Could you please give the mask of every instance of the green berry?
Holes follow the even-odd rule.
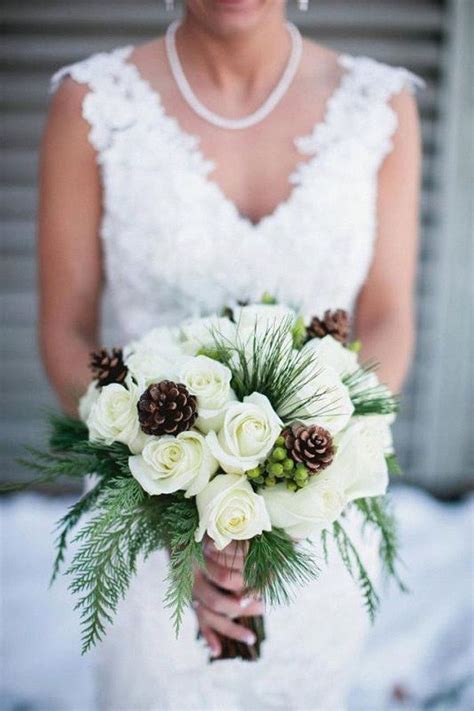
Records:
[[[265,484],[267,487],[271,487],[276,485],[276,479],[272,477],[268,477],[268,475],[265,480]]]
[[[285,473],[291,473],[295,466],[295,464],[293,460],[288,458],[282,463],[283,467]]]
[[[295,478],[298,483],[303,482],[307,480],[309,475],[307,470],[305,469],[296,469]]]
[[[281,434],[276,440],[275,445],[278,447],[283,447],[285,444],[285,440],[283,436]]]
[[[261,475],[261,471],[260,467],[256,467],[246,472],[247,477],[251,479],[256,479]]]
[[[295,481],[287,481],[286,486],[289,491],[296,492],[298,487]]]
[[[277,445],[272,452],[271,457],[273,460],[277,462],[285,460],[287,456],[287,452],[286,451],[283,447],[278,446]]]
[[[358,339],[354,341],[347,344],[347,349],[356,353],[359,353],[361,349],[361,343]]]
[[[253,480],[254,483],[259,485],[264,484],[265,480],[263,476],[260,475],[258,478],[254,479]]]
[[[279,463],[274,463],[270,465],[269,470],[269,474],[271,475],[280,477],[284,475],[283,465]]]
[[[261,303],[264,304],[269,305],[273,305],[277,304],[277,300],[276,297],[269,293],[270,292],[265,291],[262,296],[261,299]]]

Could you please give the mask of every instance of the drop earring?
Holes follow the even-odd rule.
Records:
[[[302,11],[307,11],[308,9],[309,4],[309,0],[297,0],[297,5],[299,10]]]

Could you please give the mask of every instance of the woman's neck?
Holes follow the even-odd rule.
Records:
[[[176,38],[177,50],[186,75],[193,87],[209,92],[218,91],[221,101],[245,103],[246,98],[253,100],[261,94],[266,94],[278,80],[288,60],[290,49],[290,39],[286,25],[286,19],[281,12],[268,13],[264,21],[251,29],[220,35],[212,31],[190,13],[187,12],[177,32]]]

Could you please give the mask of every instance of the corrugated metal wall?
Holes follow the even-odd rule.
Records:
[[[3,241],[1,298],[4,327],[2,377],[2,399],[5,416],[0,442],[3,459],[2,476],[21,473],[14,461],[21,443],[35,443],[40,440],[42,429],[42,408],[54,401],[44,378],[38,358],[35,333],[35,270],[34,225],[36,190],[37,148],[46,111],[48,77],[57,67],[99,50],[142,41],[163,31],[171,16],[165,12],[161,3],[142,0],[103,0],[99,3],[85,0],[3,2],[7,33],[1,49],[1,81],[4,106],[3,123],[6,142],[2,160],[2,200],[0,217],[3,224]],[[362,1],[327,0],[314,2],[306,15],[291,7],[290,16],[304,32],[335,48],[356,54],[367,54],[393,64],[401,64],[422,75],[427,80],[427,88],[420,96],[425,157],[423,187],[423,233],[419,287],[419,318],[421,333],[416,365],[411,376],[397,433],[408,476],[437,487],[436,472],[427,477],[423,469],[423,453],[415,445],[417,426],[413,421],[413,413],[418,411],[417,374],[425,368],[435,324],[430,313],[430,294],[436,287],[436,254],[431,237],[438,218],[438,176],[435,169],[436,131],[438,118],[441,53],[447,11],[444,2],[431,0],[405,1]]]

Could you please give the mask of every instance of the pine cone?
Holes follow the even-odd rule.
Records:
[[[124,381],[128,372],[128,369],[123,360],[123,353],[121,348],[113,348],[110,354],[107,349],[103,348],[100,351],[91,353],[91,358],[89,366],[93,373],[93,377],[97,382],[97,387],[101,387],[109,384],[116,383],[122,384]]]
[[[311,474],[316,474],[330,465],[334,458],[335,450],[331,434],[325,429],[317,425],[306,426],[299,424],[295,424],[283,431],[283,436],[285,440],[285,445],[290,457],[297,463],[303,463]]]
[[[322,320],[315,316],[311,322],[307,329],[307,335],[308,339],[315,338],[322,338],[327,335],[330,335],[345,345],[349,337],[350,324],[348,315],[346,311],[342,309],[338,309],[334,311],[327,309]]]
[[[182,384],[167,380],[150,385],[141,396],[138,405],[138,415],[142,430],[147,434],[156,436],[167,435],[176,435],[191,428],[197,417],[197,401],[195,396],[190,394],[186,387]]]

